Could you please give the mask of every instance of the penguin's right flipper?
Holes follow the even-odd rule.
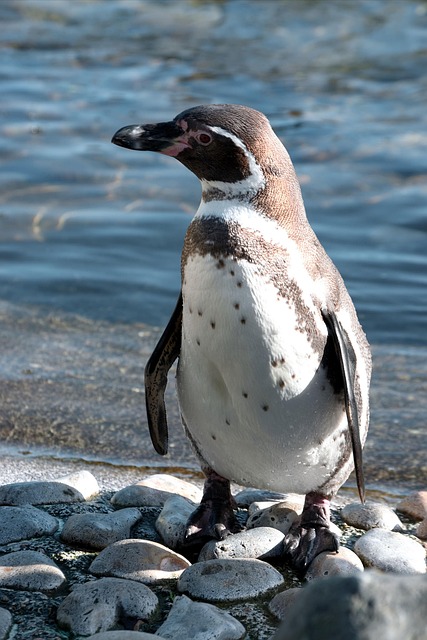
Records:
[[[182,294],[180,293],[176,306],[170,319],[145,368],[145,393],[147,417],[151,440],[156,451],[162,455],[166,455],[168,448],[168,431],[165,402],[164,397],[167,384],[167,374],[180,353],[182,324]]]

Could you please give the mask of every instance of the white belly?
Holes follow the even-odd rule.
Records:
[[[302,493],[318,489],[334,474],[344,455],[348,456],[344,438],[347,422],[342,394],[334,394],[324,368],[320,365],[321,355],[314,350],[305,332],[298,328],[298,314],[288,299],[279,295],[276,287],[258,272],[256,266],[244,261],[238,263],[230,259],[216,259],[209,255],[196,255],[188,259],[185,269],[183,288],[183,335],[177,382],[181,411],[196,448],[204,460],[219,474],[241,484]],[[326,328],[319,313],[318,328],[326,338]]]

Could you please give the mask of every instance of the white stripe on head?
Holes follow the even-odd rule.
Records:
[[[265,186],[265,177],[259,165],[252,154],[238,137],[220,127],[209,127],[214,132],[231,139],[235,145],[243,150],[248,160],[250,175],[241,181],[231,182],[201,180],[202,190],[205,193],[211,190],[217,190],[223,193],[226,198],[236,198],[240,196],[245,196],[249,198],[253,197],[261,189]]]

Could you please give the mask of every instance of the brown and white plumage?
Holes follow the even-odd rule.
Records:
[[[156,449],[163,454],[167,448],[167,428],[163,397],[168,370],[178,356],[177,388],[183,422],[207,475],[204,500],[189,524],[189,535],[217,534],[235,528],[227,481],[273,489],[308,494],[300,526],[289,534],[286,547],[296,565],[305,566],[320,550],[337,547],[329,528],[328,501],[347,478],[355,462],[360,495],[364,494],[361,454],[369,423],[370,350],[343,280],[316,237],[307,220],[298,182],[290,157],[263,114],[240,105],[206,105],[187,110],[168,123],[125,127],[117,132],[112,141],[128,148],[157,151],[178,159],[201,179],[202,202],[186,234],[182,257],[182,291],[173,316],[146,368],[146,393],[149,424]],[[308,543],[308,529],[317,534],[317,544]],[[226,508],[218,508],[218,496]]]

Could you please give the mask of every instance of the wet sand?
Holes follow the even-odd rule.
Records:
[[[73,315],[44,314],[40,311],[2,303],[0,310],[2,362],[0,366],[0,453],[1,457],[0,482],[4,483],[32,479],[52,478],[77,468],[90,468],[105,489],[116,489],[160,469],[200,478],[199,466],[181,427],[173,377],[168,385],[167,400],[171,451],[163,458],[154,452],[149,436],[144,406],[143,375],[144,364],[160,334],[160,330],[141,325],[112,324],[92,321]],[[371,426],[365,450],[364,462],[368,494],[391,501],[413,489],[423,489],[427,484],[427,467],[425,437],[427,393],[427,351],[417,347],[373,346],[374,370],[371,399]],[[347,491],[354,491],[354,479],[350,478]]]

